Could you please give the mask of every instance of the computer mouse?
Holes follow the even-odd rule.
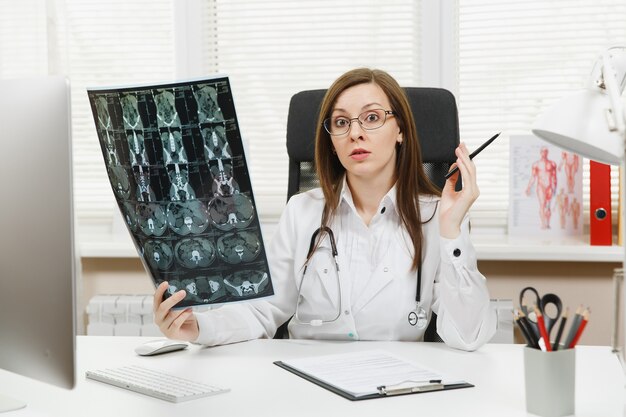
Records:
[[[140,345],[135,348],[135,352],[139,355],[144,356],[148,356],[166,353],[180,350],[188,348],[188,343],[184,342],[167,339],[159,339],[155,340],[149,341]]]

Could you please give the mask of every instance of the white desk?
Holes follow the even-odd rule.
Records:
[[[442,344],[389,342],[320,342],[296,340],[259,340],[213,348],[192,347],[186,350],[153,357],[139,357],[133,352],[134,347],[151,338],[81,336],[77,342],[77,386],[71,392],[0,370],[0,392],[28,402],[27,408],[4,415],[13,417],[42,416],[110,416],[114,417],[135,416],[159,417],[220,416],[403,416],[492,416],[503,417],[528,416],[525,410],[522,345],[486,345],[477,352],[468,353],[451,349]],[[380,348],[441,371],[455,374],[474,384],[473,388],[352,402],[273,365],[273,361],[296,357],[372,349]],[[128,365],[140,364],[189,378],[231,388],[231,392],[178,404],[173,404],[84,378],[85,370]],[[577,347],[576,416],[624,416],[623,375],[619,363],[608,347]]]

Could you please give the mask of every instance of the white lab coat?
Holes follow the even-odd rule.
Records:
[[[410,238],[401,224],[395,206],[395,186],[381,201],[378,212],[367,227],[357,213],[348,187],[344,185],[336,218],[331,226],[337,243],[341,297],[339,302],[334,276],[328,281],[329,272],[334,273],[334,263],[328,252],[331,245],[326,237],[308,267],[299,310],[300,321],[294,317],[289,324],[290,337],[317,339],[422,341],[425,329],[409,324],[408,314],[415,310],[417,274],[410,270],[413,256]],[[464,350],[474,350],[489,340],[495,332],[496,313],[489,308],[489,296],[485,279],[477,269],[475,251],[469,239],[468,218],[463,221],[461,235],[452,241],[439,236],[438,197],[424,196],[420,201],[424,240],[421,301],[429,316],[433,310],[437,315],[437,331],[447,345]],[[312,234],[320,226],[324,195],[319,188],[291,198],[280,220],[276,234],[268,248],[267,254],[275,296],[248,303],[234,304],[197,314],[200,332],[197,343],[215,345],[273,336],[278,326],[294,315],[298,298],[298,290]],[[341,316],[333,322],[315,326],[302,322],[317,318],[335,317],[338,310]]]

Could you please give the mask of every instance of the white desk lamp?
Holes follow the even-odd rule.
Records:
[[[532,131],[536,136],[562,148],[600,162],[621,166],[620,208],[625,209],[626,143],[626,116],[621,96],[626,83],[626,47],[612,47],[602,53],[591,72],[587,88],[562,98],[541,114],[535,122]],[[619,356],[625,371],[626,367],[625,355],[623,350],[624,344],[617,341],[617,333],[619,318],[619,289],[617,289],[615,310],[613,340],[613,349]],[[623,276],[624,269],[616,269],[614,279],[619,283],[619,276]],[[626,221],[621,220],[622,236],[625,240]],[[626,285],[622,285],[622,297],[626,301]],[[626,243],[622,261],[622,266],[626,265]],[[624,328],[624,337],[626,337],[626,316],[623,316]]]

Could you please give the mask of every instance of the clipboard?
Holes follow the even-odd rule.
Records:
[[[356,394],[340,387],[336,384],[332,384],[317,376],[297,368],[283,361],[275,361],[274,364],[302,378],[351,401],[355,401],[396,396],[449,390],[474,387],[474,385],[464,381],[454,381],[450,383],[445,382],[445,379],[431,380],[427,380],[413,383],[411,381],[404,383],[381,385],[371,390],[372,392]],[[407,367],[412,364],[406,363]]]

